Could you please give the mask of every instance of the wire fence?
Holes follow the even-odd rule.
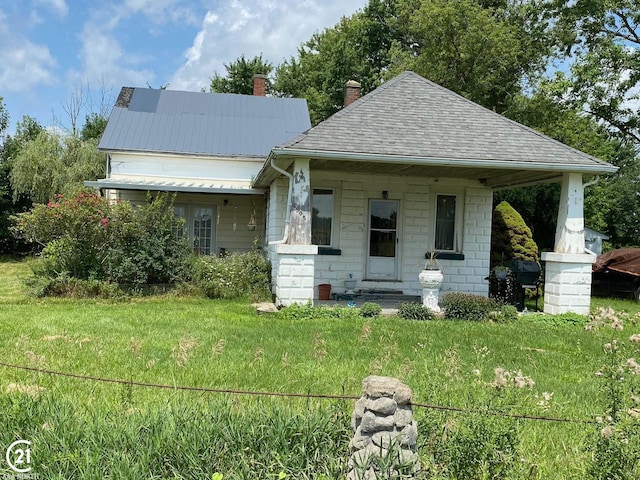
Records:
[[[360,396],[329,394],[295,393],[259,391],[219,388],[172,385],[141,382],[130,380],[108,378],[64,372],[0,362],[0,367],[32,372],[87,381],[142,387],[147,388],[194,392],[249,396],[317,399],[348,400],[358,400]],[[512,413],[488,410],[470,409],[448,406],[411,402],[412,407],[422,408],[432,410],[447,411],[468,414],[476,414],[510,418],[514,419],[576,424],[596,424],[595,420],[575,419]]]

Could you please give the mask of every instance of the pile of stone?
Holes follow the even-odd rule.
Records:
[[[351,456],[348,463],[349,471],[346,480],[372,480],[393,477],[406,473],[416,472],[420,467],[416,451],[417,433],[417,425],[413,418],[411,403],[412,393],[408,386],[393,378],[377,376],[369,376],[363,380],[363,395],[356,403],[352,419],[352,427],[355,433],[350,443]]]

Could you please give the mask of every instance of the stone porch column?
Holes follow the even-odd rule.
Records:
[[[544,312],[550,314],[558,314],[570,312],[588,316],[590,308],[591,284],[591,267],[595,260],[595,256],[585,253],[583,205],[584,201],[584,188],[582,182],[582,173],[565,173],[563,177],[557,225],[554,252],[543,252],[541,258],[546,264],[544,295]]]
[[[287,243],[275,245],[273,273],[274,292],[277,306],[288,306],[295,303],[302,304],[313,302],[314,296],[315,259],[318,252],[318,247],[311,244],[311,196],[309,159],[296,159],[293,166],[291,204],[284,207],[290,209],[290,232]]]

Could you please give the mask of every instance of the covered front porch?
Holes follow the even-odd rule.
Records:
[[[361,303],[379,293],[387,308],[394,308],[399,302],[385,294],[420,300],[422,291],[418,276],[432,252],[436,251],[444,276],[441,293],[452,291],[488,295],[488,286],[493,188],[509,188],[497,178],[507,179],[517,186],[517,172],[490,177],[486,169],[449,170],[449,178],[429,175],[435,169],[424,169],[419,176],[417,170],[410,176],[353,171],[347,175],[342,169],[317,168],[314,159],[295,158],[279,162],[278,168],[288,174],[273,177],[267,199],[267,229],[268,249],[273,265],[273,290],[278,305],[285,306],[294,303],[319,302],[319,285],[331,285],[331,302]],[[554,179],[563,184],[555,252],[542,253],[546,264],[545,313],[573,312],[587,314],[589,310],[592,255],[585,253],[582,212],[583,189],[582,173],[556,172]],[[522,172],[528,183],[532,180],[531,172]],[[549,180],[550,172],[543,172],[544,179]],[[351,299],[348,294],[354,292],[357,296]],[[387,164],[390,172],[395,165]]]
[[[353,288],[400,291],[405,295],[418,295],[422,292],[418,276],[433,251],[445,275],[442,290],[488,295],[490,259],[492,203],[494,190],[550,182],[562,182],[562,189],[554,251],[541,256],[546,263],[545,312],[589,312],[592,255],[585,253],[583,211],[584,177],[614,172],[617,168],[560,143],[482,107],[411,72],[404,72],[353,103],[308,131],[273,149],[253,183],[253,187],[268,187],[267,236],[273,267],[274,293],[279,304],[303,303],[318,298],[317,285],[328,283],[337,291]]]

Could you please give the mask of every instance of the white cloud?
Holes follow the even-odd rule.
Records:
[[[19,93],[32,91],[40,85],[54,83],[54,71],[56,63],[48,47],[31,42],[28,38],[12,29],[6,16],[0,11],[0,66],[0,91],[13,92]]]
[[[141,13],[148,17],[151,21],[157,24],[174,23],[184,23],[195,26],[198,25],[198,18],[187,1],[183,0],[124,0],[121,9],[130,14]]]
[[[117,85],[142,85],[153,82],[156,76],[153,70],[139,66],[148,58],[141,58],[135,54],[135,50],[125,50],[122,46],[118,31],[126,21],[138,14],[142,15],[154,25],[164,25],[168,23],[189,24],[197,25],[197,18],[186,0],[123,0],[118,3],[102,3],[92,11],[90,16],[85,22],[82,32],[79,37],[82,45],[79,55],[81,66],[67,73],[71,84],[84,83],[94,84],[104,82],[105,75]],[[138,24],[134,28],[140,28]]]
[[[40,4],[52,10],[61,17],[65,17],[67,15],[69,8],[65,1],[66,0],[36,0],[38,4]]]
[[[112,79],[116,79],[119,84],[142,85],[155,79],[152,71],[138,68],[141,59],[124,51],[118,41],[112,33],[95,28],[91,23],[86,24],[80,37],[83,45],[79,55],[82,62],[82,71],[73,70],[69,73],[71,84],[82,83],[98,84],[104,81],[105,75]]]
[[[252,0],[233,0],[226,2],[213,2],[203,20],[201,28],[194,38],[193,44],[185,53],[185,62],[170,81],[171,88],[186,90],[198,90],[209,85],[209,78],[216,72],[225,74],[224,64],[234,61],[243,54],[249,58],[262,54],[264,59],[276,65],[296,54],[298,45],[310,38],[313,33],[335,25],[341,17],[350,15],[367,4],[367,0],[356,0],[347,4],[341,0],[290,0],[274,1]]]

